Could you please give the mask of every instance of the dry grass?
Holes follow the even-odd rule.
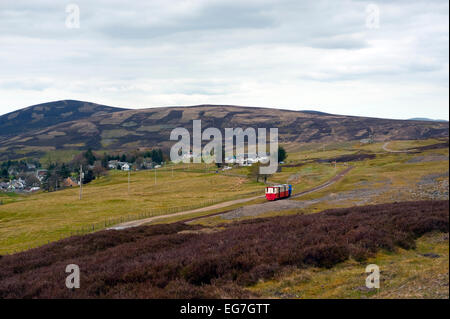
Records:
[[[262,192],[262,185],[248,181],[243,181],[238,177],[221,176],[213,173],[195,172],[187,172],[175,169],[172,178],[172,171],[157,171],[157,181],[155,186],[154,171],[141,171],[131,173],[130,191],[128,194],[127,177],[127,172],[111,171],[110,175],[94,181],[83,188],[83,199],[79,201],[79,188],[68,189],[51,193],[41,193],[28,196],[2,196],[6,204],[0,206],[0,253],[18,251],[33,247],[70,235],[71,231],[110,219],[132,215],[144,214],[149,211],[174,212],[178,208],[189,206],[200,207],[207,203],[224,201],[251,194],[258,190]]]

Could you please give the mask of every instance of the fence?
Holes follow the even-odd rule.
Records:
[[[180,212],[203,208],[209,206],[236,199],[253,196],[260,195],[262,191],[256,191],[245,194],[237,195],[219,200],[215,199],[208,200],[197,204],[172,207],[166,207],[151,209],[145,212],[136,214],[132,214],[117,217],[107,218],[102,221],[89,224],[75,229],[65,230],[61,230],[58,239],[53,239],[52,242],[58,240],[77,235],[83,235],[106,229],[122,223],[163,215],[168,215]],[[200,173],[204,172],[213,173],[217,170],[197,168],[182,168],[180,169],[174,169],[179,171]],[[26,246],[26,249],[30,249],[51,243],[49,240],[44,240],[39,244],[31,246]],[[160,171],[170,172],[172,168],[161,168]],[[10,252],[13,253],[18,253],[17,249]],[[235,174],[240,177],[245,177],[237,174]]]
[[[113,226],[121,224],[126,222],[149,218],[157,216],[168,215],[169,218],[171,214],[180,212],[193,210],[202,208],[210,206],[224,202],[240,198],[243,196],[233,196],[233,197],[217,200],[212,199],[212,200],[205,201],[199,204],[163,208],[151,209],[145,212],[136,214],[131,214],[114,218],[108,218],[101,222],[97,222],[90,225],[86,226],[70,231],[69,236],[77,235],[82,235],[109,228]],[[249,196],[253,196],[260,195],[262,191],[256,191],[249,193],[245,194],[245,197]]]

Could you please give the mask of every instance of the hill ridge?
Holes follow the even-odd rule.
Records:
[[[333,142],[356,141],[372,138],[376,141],[399,139],[448,138],[449,123],[440,122],[396,120],[331,114],[314,111],[300,111],[225,105],[207,105],[179,106],[137,109],[117,108],[89,102],[70,100],[63,100],[35,105],[0,116],[0,161],[41,155],[51,150],[86,149],[119,151],[158,147],[167,149],[171,146],[170,133],[174,127],[184,127],[192,131],[192,120],[202,119],[202,128],[215,127],[220,129],[241,127],[266,128],[278,127],[279,142],[283,144],[292,143],[296,144],[313,142],[328,143]]]

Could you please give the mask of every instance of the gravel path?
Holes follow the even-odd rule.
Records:
[[[413,151],[411,150],[393,150],[388,148],[388,146],[390,142],[386,142],[382,147],[386,152],[397,153],[409,153]]]

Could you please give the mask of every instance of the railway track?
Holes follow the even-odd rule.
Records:
[[[166,218],[173,217],[188,215],[195,213],[207,212],[208,211],[246,202],[265,197],[265,195],[259,195],[252,197],[246,198],[229,201],[197,209],[185,211],[180,212],[171,214],[157,216],[123,223],[107,229],[114,230],[119,230],[128,228],[141,226],[145,224]],[[319,191],[328,187],[339,181],[354,168],[351,166],[342,171],[326,182],[320,185],[305,191],[292,195],[291,198],[295,198],[318,191]],[[191,221],[196,219],[208,217],[222,214],[225,212],[221,212],[197,217],[190,218],[185,221]]]

